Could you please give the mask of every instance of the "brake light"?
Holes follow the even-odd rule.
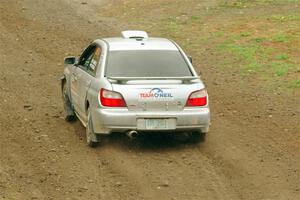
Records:
[[[194,107],[195,106],[203,106],[207,105],[207,93],[206,89],[201,89],[203,90],[199,90],[191,93],[187,101],[186,106]]]
[[[126,107],[126,104],[121,94],[117,92],[106,90],[102,88],[100,91],[100,101],[103,106],[110,107]]]

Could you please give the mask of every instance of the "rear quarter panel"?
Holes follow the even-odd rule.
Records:
[[[102,88],[106,88],[104,89],[112,90],[111,83],[105,78],[95,78],[92,82],[88,91],[87,92],[87,100],[91,109],[91,111],[92,119],[95,114],[96,114],[96,109],[98,109],[102,107],[100,103],[99,95],[101,87]],[[93,123],[95,123],[94,120]]]

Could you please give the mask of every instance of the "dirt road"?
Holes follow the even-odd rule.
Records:
[[[186,144],[177,139],[156,135],[146,136],[133,141],[121,135],[111,135],[96,149],[89,149],[85,143],[85,130],[79,123],[69,124],[63,120],[63,111],[59,85],[59,79],[63,70],[62,59],[70,53],[78,55],[88,42],[96,38],[119,34],[119,30],[127,28],[117,24],[118,19],[102,17],[100,21],[98,15],[105,2],[89,1],[85,3],[70,0],[60,1],[18,0],[8,1],[0,0],[0,110],[0,199],[132,199],[187,200],[191,199],[224,200],[246,199],[251,200],[300,200],[300,120],[299,93],[292,94],[288,97],[275,93],[266,94],[256,88],[255,82],[249,82],[249,90],[242,90],[236,81],[237,77],[229,72],[224,74],[212,67],[215,58],[207,51],[204,56],[211,60],[204,65],[202,71],[209,89],[212,108],[212,128],[205,142],[198,144]]]

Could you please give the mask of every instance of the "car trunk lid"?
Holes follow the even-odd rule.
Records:
[[[113,90],[122,94],[129,110],[134,111],[178,111],[183,110],[187,100],[189,96],[192,92],[203,88],[204,86],[202,82],[198,79],[186,80],[178,80],[133,80],[111,81],[112,86]]]

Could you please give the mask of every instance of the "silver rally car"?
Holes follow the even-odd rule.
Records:
[[[135,137],[141,132],[181,132],[188,133],[193,137],[201,137],[209,131],[210,117],[210,112],[208,104],[208,95],[203,83],[192,66],[192,61],[175,42],[162,38],[153,38],[143,31],[122,31],[121,37],[98,39],[94,41],[87,47],[79,58],[71,57],[65,58],[65,64],[64,75],[61,80],[63,99],[67,122],[78,118],[86,128],[86,136],[88,145],[92,147],[96,146],[100,139],[100,135],[116,132],[126,133],[131,137]]]

